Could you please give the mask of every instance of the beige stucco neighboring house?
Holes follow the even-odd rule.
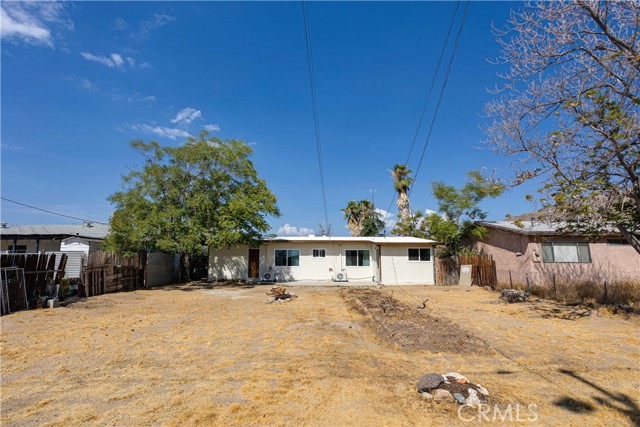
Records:
[[[477,223],[488,230],[485,238],[475,243],[475,248],[480,252],[492,255],[495,262],[499,281],[507,282],[509,276],[518,278],[529,277],[532,282],[538,284],[545,283],[553,274],[565,277],[592,277],[617,276],[640,277],[640,255],[621,236],[613,230],[596,241],[589,241],[585,236],[577,234],[567,235],[558,231],[559,224],[534,221],[482,221]]]
[[[209,280],[254,280],[286,282],[347,282],[380,283],[388,285],[401,284],[434,284],[434,272],[433,249],[436,242],[429,240],[410,237],[328,237],[311,236],[307,237],[279,237],[271,239],[265,239],[259,247],[251,248],[245,245],[209,251]]]

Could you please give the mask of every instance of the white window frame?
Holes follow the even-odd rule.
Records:
[[[543,242],[541,246],[542,246],[542,254],[543,262],[549,264],[588,264],[592,263],[592,258],[590,250],[590,246],[588,242],[566,241],[560,241],[556,242],[550,241],[552,242]],[[576,254],[579,260],[575,261],[555,261],[556,255],[554,248],[554,245],[564,246],[573,245],[576,247]],[[588,261],[580,261],[580,252],[577,245],[585,246],[588,257]],[[551,255],[553,260],[546,259],[545,252],[545,246],[551,246]]]
[[[371,267],[372,262],[371,261],[371,250],[369,249],[345,249],[344,253],[345,259],[345,266],[348,267]],[[368,265],[358,265],[360,264],[352,265],[348,265],[347,262],[349,258],[347,257],[347,253],[348,251],[352,251],[361,252],[367,251],[368,253]],[[357,253],[356,258],[357,260],[361,260],[360,259]],[[362,260],[364,260],[364,256],[363,255]]]
[[[316,248],[312,249],[312,258],[326,258],[326,249],[322,248]],[[316,250],[318,253],[317,257],[316,255]]]
[[[300,249],[294,248],[281,248],[283,249],[277,248],[279,249],[274,249],[274,266],[277,267],[299,267],[300,265],[301,253]],[[286,253],[286,259],[287,265],[277,265],[276,263],[278,258],[276,254],[277,251],[285,251]],[[290,259],[289,252],[291,251],[297,251],[298,253],[298,265],[289,265],[289,257]]]
[[[432,262],[433,258],[433,256],[431,248],[417,247],[413,247],[411,248],[407,248],[407,256],[408,262],[415,263],[428,262]],[[409,256],[409,251],[412,250],[418,250],[418,259],[416,260],[411,260]],[[424,261],[421,257],[420,251],[422,250],[427,250],[429,254],[429,259],[425,260]]]

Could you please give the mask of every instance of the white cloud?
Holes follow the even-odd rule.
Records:
[[[9,15],[3,6],[1,10],[0,33],[1,37],[13,37],[37,44],[43,44],[52,46],[51,34],[49,30],[36,21],[30,21],[28,20],[20,21]]]
[[[172,128],[157,126],[152,126],[145,124],[140,125],[132,125],[132,129],[155,134],[162,137],[168,138],[174,140],[178,138],[187,138],[191,136],[189,133],[181,129]]]
[[[152,32],[171,22],[176,20],[176,17],[168,14],[163,11],[154,13],[147,19],[139,22],[138,29],[130,33],[131,40],[140,43],[145,43],[150,37]]]
[[[53,40],[51,27],[57,28],[59,27],[71,31],[74,29],[73,22],[67,18],[65,6],[62,2],[10,2],[6,1],[2,3],[0,21],[0,37],[15,41],[21,41],[25,43],[53,47]]]
[[[310,234],[314,234],[314,230],[310,228],[304,227],[297,227],[286,223],[277,230],[277,235],[282,236],[307,236]]]
[[[208,124],[204,126],[204,129],[210,132],[216,131],[220,131],[221,129],[219,125],[217,124]]]
[[[194,120],[199,117],[201,117],[201,111],[190,107],[186,107],[179,111],[175,117],[171,121],[172,123],[189,124]]]
[[[129,23],[125,19],[118,17],[112,21],[111,28],[121,31],[126,29],[129,27]]]
[[[80,82],[80,87],[85,90],[89,91],[94,92],[98,90],[97,86],[87,79],[82,79]]]
[[[121,54],[115,53],[111,53],[109,57],[97,55],[87,52],[82,52],[80,55],[84,58],[89,61],[95,62],[106,66],[112,68],[124,69],[125,64],[128,64],[130,68],[135,68],[135,59],[128,57],[124,58]]]
[[[117,67],[121,67],[123,66],[125,61],[124,60],[121,55],[116,53],[112,53],[111,55],[111,59],[115,65]]]
[[[0,143],[0,148],[7,150],[18,151],[24,149],[21,147],[15,146],[3,143],[1,145]]]
[[[375,211],[381,215],[383,220],[385,224],[385,228],[389,231],[393,229],[397,223],[397,220],[395,214],[393,214],[383,209],[376,208]]]

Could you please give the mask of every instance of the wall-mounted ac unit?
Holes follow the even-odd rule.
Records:
[[[333,277],[333,281],[340,282],[346,282],[348,281],[347,276],[347,271],[344,269],[338,272],[335,272]]]
[[[271,272],[266,272],[262,277],[262,281],[265,282],[275,282],[276,280],[275,273]]]

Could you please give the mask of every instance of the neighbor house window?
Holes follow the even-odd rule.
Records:
[[[590,255],[589,244],[585,242],[548,242],[542,244],[542,249],[543,261],[547,263],[590,263],[591,259]]]
[[[627,240],[623,239],[607,239],[607,244],[610,245],[628,245],[630,244]]]
[[[431,261],[431,252],[429,248],[408,248],[408,257],[409,261]]]
[[[286,250],[275,250],[275,266],[299,266],[299,250],[293,250],[290,249]]]
[[[314,258],[324,258],[326,255],[325,249],[313,249],[313,254],[312,254]]]
[[[346,262],[346,266],[370,266],[370,250],[346,250],[345,253]]]

